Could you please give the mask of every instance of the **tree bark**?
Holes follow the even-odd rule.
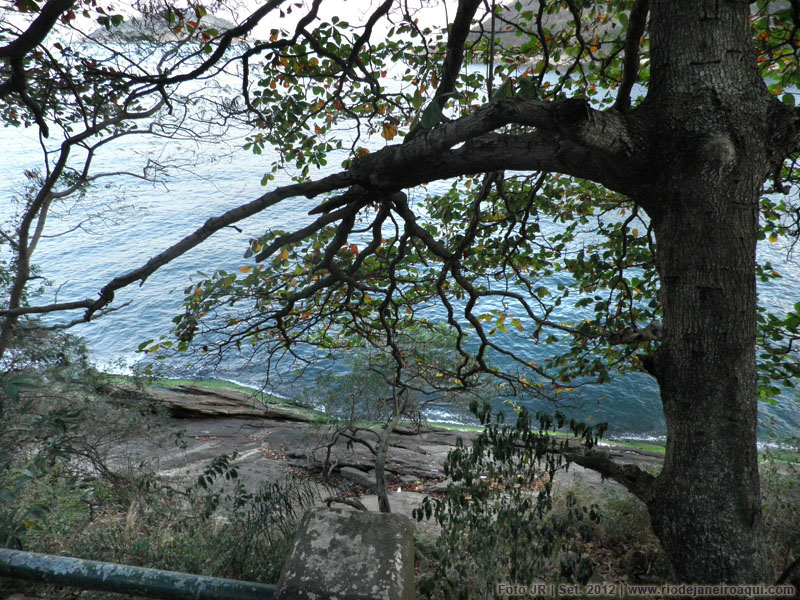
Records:
[[[678,581],[704,583],[720,582],[755,583],[768,581],[762,521],[756,440],[757,410],[755,255],[761,187],[773,161],[769,154],[769,114],[773,103],[755,67],[747,1],[652,1],[652,86],[638,116],[646,120],[650,143],[650,181],[637,200],[650,214],[657,240],[656,264],[660,278],[664,325],[663,340],[654,362],[666,419],[667,445],[664,468],[655,481],[647,509]]]
[[[655,531],[659,535],[679,582],[764,582],[767,576],[763,540],[756,441],[756,390],[755,339],[756,298],[754,265],[758,193],[738,189],[727,193],[708,185],[684,196],[681,210],[670,210],[653,220],[658,242],[658,267],[661,278],[664,316],[664,341],[656,357],[656,369],[667,426],[667,446],[664,468],[655,485],[655,492],[648,506]],[[712,208],[718,198],[718,209]]]

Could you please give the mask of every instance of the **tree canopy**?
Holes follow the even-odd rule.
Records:
[[[39,127],[44,157],[14,231],[2,235],[15,256],[0,351],[8,349],[19,317],[58,311],[83,311],[77,320],[89,321],[113,309],[116,290],[144,281],[159,268],[228,226],[299,196],[318,199],[307,225],[295,230],[271,230],[251,241],[238,272],[220,270],[186,288],[185,309],[175,320],[174,338],[145,345],[154,356],[171,348],[212,354],[245,348],[266,360],[287,352],[304,359],[303,346],[330,351],[360,343],[390,350],[398,384],[408,370],[403,336],[442,325],[428,316],[432,305],[443,309],[459,359],[425,379],[444,391],[470,387],[488,374],[513,393],[555,397],[590,382],[605,383],[621,371],[645,371],[657,379],[667,417],[667,466],[659,477],[588,455],[574,459],[619,481],[646,503],[678,577],[685,581],[765,581],[755,440],[757,398],[771,399],[800,372],[796,342],[800,333],[800,303],[783,315],[757,307],[756,282],[782,276],[771,264],[755,261],[755,244],[797,238],[797,90],[800,13],[796,2],[613,0],[420,2],[389,0],[364,5],[351,16],[324,16],[331,3],[269,0],[251,11],[224,3],[138,3],[138,14],[84,0],[18,1],[0,27],[0,104],[6,125]],[[38,306],[22,301],[31,279],[31,259],[52,203],[76,194],[104,174],[92,171],[92,158],[109,140],[145,133],[171,139],[189,130],[200,136],[208,123],[251,127],[244,151],[277,156],[260,176],[265,194],[200,224],[195,232],[118,275],[91,298]],[[509,342],[511,334],[530,345],[551,345],[546,361],[535,362]],[[730,496],[730,508],[711,512],[710,499]],[[563,321],[564,306],[582,310],[582,320]],[[290,172],[293,184],[274,185],[277,172]],[[213,15],[234,21],[224,31]]]

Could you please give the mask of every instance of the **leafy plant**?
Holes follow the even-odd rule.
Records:
[[[475,403],[476,414],[487,427],[469,449],[461,443],[448,455],[444,472],[453,480],[442,498],[424,498],[422,507],[413,513],[418,520],[433,518],[441,528],[441,535],[421,550],[431,567],[420,583],[420,591],[433,598],[491,598],[498,583],[530,584],[535,581],[573,581],[585,583],[593,573],[592,564],[586,552],[586,543],[594,537],[594,525],[601,520],[598,506],[584,506],[573,492],[567,493],[564,504],[554,509],[553,487],[556,474],[569,466],[563,452],[570,446],[567,439],[558,440],[542,431],[545,427],[534,429],[527,411],[520,409],[514,426],[505,425],[503,413],[497,413],[491,423],[487,405],[479,412]],[[543,423],[547,421],[545,414],[540,416]]]

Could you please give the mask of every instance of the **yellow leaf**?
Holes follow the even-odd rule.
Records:
[[[382,131],[381,136],[388,141],[392,140],[397,134],[397,128],[394,124],[390,123],[384,123]]]
[[[288,248],[283,248],[279,256],[280,261],[281,260],[287,260],[289,256],[289,252]]]
[[[778,235],[774,232],[769,235],[769,241],[772,243],[774,243],[778,241]]]
[[[632,233],[633,237],[638,237],[638,230],[634,228],[633,230],[632,228]]]
[[[199,296],[203,294],[203,291],[201,287],[199,287],[194,290],[194,295],[195,295]]]
[[[248,265],[247,265],[240,267],[240,272],[244,274],[246,274],[252,271],[253,267]]]

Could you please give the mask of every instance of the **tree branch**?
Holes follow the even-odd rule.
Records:
[[[39,16],[35,19],[24,33],[8,44],[0,48],[0,58],[21,59],[43,41],[50,32],[60,16],[68,10],[74,4],[75,0],[49,0],[41,10]]]
[[[221,229],[251,216],[287,198],[302,196],[310,197],[347,186],[352,181],[348,173],[338,173],[313,182],[289,185],[263,195],[254,201],[230,210],[220,216],[208,219],[204,225],[172,246],[153,257],[142,266],[112,280],[100,290],[100,298],[87,307],[84,319],[88,322],[96,312],[112,302],[116,291],[138,281],[142,284],[153,273],[161,267],[193,248]]]
[[[454,20],[448,34],[447,51],[442,67],[442,78],[433,98],[442,109],[455,86],[456,79],[463,63],[464,55],[464,46],[470,31],[472,20],[482,0],[459,0],[458,6]]]
[[[355,178],[367,188],[393,191],[433,180],[461,174],[507,169],[556,171],[580,177],[591,178],[619,192],[631,195],[636,168],[632,161],[638,144],[629,128],[627,119],[618,113],[597,111],[581,100],[554,103],[536,100],[509,99],[489,102],[473,113],[420,134],[411,142],[389,147],[360,159],[352,169]],[[503,126],[513,124],[538,128],[534,134],[506,135],[485,135]],[[487,159],[492,163],[480,166],[478,161]],[[453,151],[458,144],[464,145]]]
[[[649,8],[649,0],[637,0],[632,9],[630,14],[628,28],[626,36],[623,76],[613,108],[621,112],[626,112],[630,109],[632,88],[636,81],[639,70],[639,54],[640,42],[645,30]]]
[[[216,49],[198,66],[189,72],[174,76],[154,75],[149,75],[125,78],[129,80],[142,83],[146,82],[159,86],[165,86],[194,80],[207,71],[219,61],[233,42],[234,38],[240,37],[248,33],[268,14],[283,4],[287,0],[271,0],[253,12],[239,25],[224,32],[219,39]],[[109,77],[119,77],[118,73],[103,71],[102,74]],[[317,1],[315,7],[319,5]]]
[[[649,341],[661,341],[663,337],[663,327],[660,321],[654,321],[642,329],[635,329],[627,327],[622,331],[611,333],[608,338],[610,344],[636,344]]]
[[[629,149],[634,145],[624,117],[614,112],[603,113],[593,110],[584,102],[549,103],[536,100],[503,100],[490,103],[466,116],[426,132],[408,144],[390,146],[358,160],[351,169],[316,181],[280,187],[250,202],[209,220],[196,231],[152,258],[140,267],[113,279],[101,289],[99,299],[52,305],[45,311],[35,307],[10,306],[1,316],[13,316],[30,313],[85,308],[84,320],[90,321],[94,314],[112,302],[116,291],[138,281],[142,283],[156,270],[203,242],[215,232],[291,197],[304,196],[311,198],[320,194],[357,185],[377,199],[390,197],[397,191],[433,180],[466,174],[506,169],[555,171],[598,181],[623,193],[630,193],[636,176],[627,159]],[[484,135],[507,124],[537,127],[539,131],[515,135]],[[85,132],[69,139],[65,144],[82,141],[89,135]],[[364,203],[364,193],[354,195],[355,202]],[[106,126],[116,118],[101,124]],[[123,113],[119,118],[131,117]]]
[[[49,137],[49,130],[44,118],[41,106],[31,98],[26,87],[26,76],[23,63],[24,57],[43,41],[50,32],[60,16],[74,4],[74,0],[49,0],[41,10],[40,14],[23,33],[7,45],[0,48],[0,58],[6,58],[11,68],[11,75],[7,81],[0,84],[0,98],[12,93],[16,92],[32,114],[44,137]]]
[[[656,477],[634,465],[621,465],[602,455],[591,451],[570,450],[564,452],[565,456],[574,463],[597,472],[604,478],[612,479],[624,487],[635,496],[646,503],[653,498]]]

